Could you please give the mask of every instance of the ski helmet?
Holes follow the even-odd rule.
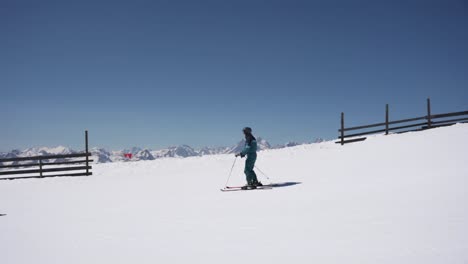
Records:
[[[251,134],[252,133],[252,129],[249,127],[245,127],[244,129],[243,127],[243,132],[246,133]]]

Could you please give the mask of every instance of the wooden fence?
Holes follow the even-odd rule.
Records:
[[[88,176],[92,175],[90,163],[94,161],[90,159],[91,154],[88,150],[88,131],[85,131],[85,152],[83,153],[56,155],[49,155],[26,157],[20,157],[0,159],[0,180],[10,180],[17,179],[36,178],[54,177],[67,176]],[[56,173],[58,172],[61,174],[48,174],[51,173]],[[12,176],[13,175],[24,175],[22,176]],[[37,168],[31,169],[31,167],[39,167]],[[49,161],[54,159],[56,161]],[[9,176],[11,177],[3,177],[5,176]]]
[[[427,102],[427,115],[419,117],[392,121],[389,120],[389,104],[386,105],[385,122],[367,125],[345,128],[344,117],[344,113],[341,113],[341,127],[338,131],[340,135],[338,137],[339,141],[334,142],[343,145],[347,143],[362,141],[367,138],[362,136],[379,133],[384,133],[388,135],[390,131],[395,131],[398,133],[428,129],[436,127],[451,125],[460,122],[468,122],[468,111],[446,113],[444,114],[431,114],[431,107],[430,100],[428,97]],[[355,131],[349,135],[344,133],[350,131]],[[371,128],[374,130],[366,131],[362,131],[370,129]],[[391,126],[397,124],[399,126]]]

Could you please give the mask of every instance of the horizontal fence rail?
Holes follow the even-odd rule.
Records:
[[[384,126],[387,124],[389,125],[403,123],[407,122],[411,122],[420,120],[424,120],[426,119],[425,115],[424,117],[420,117],[407,119],[400,120],[388,122],[389,123],[383,122],[385,123],[380,123],[368,125],[354,127],[346,128],[342,129],[345,131],[357,130],[369,128]],[[337,130],[340,132],[343,130],[341,129]],[[425,121],[424,125],[426,123]]]
[[[0,159],[0,162],[19,161],[25,161],[44,160],[52,159],[69,158],[76,158],[80,157],[91,156],[91,154],[89,153],[76,153],[78,154],[74,154],[54,155],[35,156],[29,157],[20,157],[12,158]]]
[[[33,178],[58,177],[63,176],[88,176],[92,175],[90,163],[94,161],[89,158],[91,155],[88,150],[88,131],[85,131],[85,143],[86,149],[84,153],[67,154],[59,155],[48,155],[25,157],[5,158],[0,160],[0,180],[26,179]],[[3,177],[1,176],[10,175],[14,177]],[[72,159],[82,158],[77,160]],[[56,174],[56,173],[61,172],[63,173]],[[35,175],[29,175],[31,174],[37,174]]]
[[[77,161],[73,161],[55,162],[51,163],[47,162],[46,163],[42,162],[42,166],[59,165],[76,164],[85,163],[86,161],[87,160],[75,160]],[[40,163],[25,163],[27,164],[23,164],[5,165],[0,165],[0,169],[3,168],[17,168],[40,166]],[[89,160],[87,161],[92,162],[94,160]],[[0,162],[1,164],[1,160]]]
[[[401,133],[411,131],[415,131],[450,125],[458,123],[468,122],[468,111],[454,112],[442,114],[431,114],[431,109],[430,100],[428,97],[427,102],[427,115],[425,116],[405,119],[392,121],[389,120],[389,108],[388,104],[386,105],[385,122],[346,128],[344,124],[344,113],[341,113],[341,128],[338,129],[339,135],[338,137],[339,141],[335,142],[343,145],[347,143],[362,141],[366,139],[366,137],[354,138],[362,136],[380,133],[384,133],[388,135],[390,131],[399,131],[396,133]],[[355,131],[354,133],[348,134],[344,133],[350,131]],[[390,125],[403,124],[399,126],[392,126]],[[425,122],[416,122],[423,120]],[[459,117],[454,119],[453,117]],[[373,128],[373,130],[367,130]],[[446,119],[451,118],[453,119]]]
[[[8,175],[23,174],[36,173],[55,172],[68,171],[83,170],[91,168],[88,166],[75,166],[73,167],[54,168],[46,169],[37,169],[21,170],[17,170],[2,172],[0,172],[0,175]]]

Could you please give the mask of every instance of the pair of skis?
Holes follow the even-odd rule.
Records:
[[[272,184],[270,185],[257,186],[256,188],[245,188],[242,186],[227,186],[221,189],[222,192],[239,191],[259,190],[268,190],[273,189],[274,185]]]

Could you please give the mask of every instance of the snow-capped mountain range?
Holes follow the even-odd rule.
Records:
[[[109,151],[103,148],[92,148],[91,151],[94,162],[101,163],[125,161],[152,160],[162,158],[183,158],[197,156],[238,153],[242,150],[245,144],[245,140],[241,140],[239,143],[231,147],[204,147],[199,149],[195,149],[187,145],[174,146],[163,149],[156,150],[144,149],[137,147],[133,147],[129,149],[114,151]],[[61,146],[56,147],[40,147],[30,148],[23,150],[14,150],[7,152],[0,152],[0,158],[9,158],[35,156],[47,155],[68,154],[76,153],[80,152],[67,147]],[[308,143],[289,142],[282,145],[273,146],[267,141],[259,137],[257,140],[259,150],[275,149],[295,146]],[[314,143],[322,142],[322,139],[316,139]],[[131,158],[125,157],[125,154],[132,154]]]

